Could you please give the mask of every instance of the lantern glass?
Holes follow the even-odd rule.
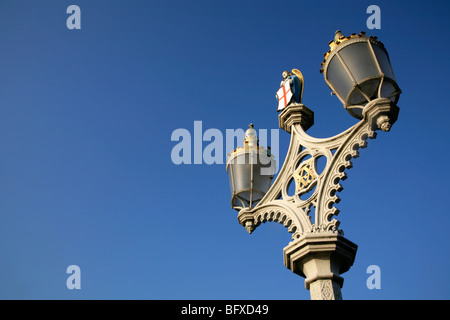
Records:
[[[249,162],[249,157],[247,153],[243,153],[236,156],[230,163],[230,169],[228,172],[230,180],[230,184],[231,192],[240,192],[244,190],[250,190],[250,186],[252,165]]]
[[[380,66],[381,70],[384,74],[387,77],[393,80],[395,80],[395,79],[388,56],[385,50],[376,45],[373,45],[372,47],[376,56],[376,58]]]
[[[396,104],[398,101],[399,97],[398,90],[399,90],[395,82],[391,81],[386,81],[389,79],[385,79],[385,80],[382,85],[381,90],[381,96],[389,98],[390,100]]]
[[[380,73],[378,69],[377,64],[370,49],[370,44],[367,41],[354,43],[343,48],[339,52],[340,56],[351,73],[352,76],[358,84],[366,79],[371,77],[380,76]]]
[[[227,169],[232,196],[231,203],[232,207],[238,210],[247,207],[253,208],[263,197],[270,187],[274,173],[274,160],[273,156],[268,156],[264,148],[259,149],[255,147],[250,149],[238,148],[229,158],[227,162]]]
[[[387,52],[382,43],[378,41],[373,37],[367,37],[363,32],[359,35],[353,34],[349,37],[344,36],[338,30],[334,41],[330,42],[331,50],[325,54],[325,59],[322,65],[324,66],[323,70],[326,83],[339,98],[343,102],[344,106],[352,116],[362,120],[364,106],[371,101],[378,98],[388,98],[395,103],[397,103],[401,92],[396,82]]]
[[[344,98],[349,91],[350,91],[353,86],[352,80],[349,76],[338,57],[334,56],[330,62],[327,71],[327,75],[329,82],[333,84],[335,93]]]

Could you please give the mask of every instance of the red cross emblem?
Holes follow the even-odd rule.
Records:
[[[278,100],[278,107],[277,111],[279,111],[286,107],[287,105],[290,101],[293,95],[293,93],[292,93],[289,81],[285,81],[287,82],[278,90],[276,95]]]

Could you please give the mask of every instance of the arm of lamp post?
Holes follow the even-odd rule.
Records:
[[[320,139],[312,137],[304,132],[313,124],[313,112],[301,104],[290,104],[279,116],[280,127],[291,134],[291,141],[285,161],[276,179],[266,194],[254,209],[244,208],[238,214],[239,223],[250,233],[263,222],[272,221],[283,223],[293,235],[293,240],[297,239],[306,232],[323,232],[330,231],[343,233],[339,228],[339,221],[334,217],[340,212],[334,205],[341,200],[335,193],[343,189],[339,182],[347,178],[345,170],[352,167],[351,159],[359,156],[358,149],[367,147],[367,140],[376,138],[376,130],[388,131],[393,123],[397,120],[399,108],[388,99],[380,98],[372,101],[364,107],[363,119],[347,130],[333,137]],[[288,185],[298,179],[303,159],[308,156],[312,158],[312,167],[309,174],[313,176],[308,187],[315,186],[315,190],[307,200],[300,199],[297,185],[294,195],[288,195]],[[316,162],[319,157],[325,157],[327,161],[325,167],[321,173],[317,173]],[[313,206],[315,208],[314,223],[312,223],[310,213]]]

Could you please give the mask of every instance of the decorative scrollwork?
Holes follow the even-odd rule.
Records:
[[[290,117],[294,119],[283,119],[283,123],[291,123],[288,130],[291,134],[291,141],[285,162],[269,191],[253,209],[244,208],[240,211],[238,217],[239,221],[250,233],[262,223],[268,221],[274,221],[282,223],[293,235],[294,240],[306,232],[335,232],[343,234],[339,226],[340,222],[335,218],[340,212],[335,206],[340,200],[336,193],[344,190],[339,181],[347,179],[346,171],[352,167],[352,159],[359,157],[359,149],[367,147],[367,140],[376,138],[376,130],[380,130],[383,123],[380,119],[388,119],[390,124],[395,122],[398,112],[398,108],[386,99],[378,99],[365,107],[363,120],[341,133],[333,137],[320,139],[309,136],[302,127],[301,110],[306,107],[302,105],[292,105],[288,107],[297,112]],[[315,168],[315,161],[322,156],[326,157],[327,162],[322,172],[318,174]],[[296,180],[296,191],[294,195],[289,195],[287,191],[289,183]],[[315,187],[314,192],[305,200],[300,199],[299,194],[310,191]],[[314,223],[311,222],[310,210],[315,207]],[[309,155],[311,159],[305,161],[301,160]]]
[[[358,149],[367,147],[367,138],[376,138],[376,133],[372,130],[370,125],[362,121],[356,125],[342,144],[336,151],[324,176],[320,188],[316,211],[318,213],[314,224],[324,231],[336,231],[340,223],[334,217],[338,215],[339,211],[334,205],[341,200],[336,193],[342,191],[343,187],[340,183],[341,180],[345,180],[347,176],[345,171],[352,167],[351,159],[359,157]]]
[[[310,158],[310,159],[302,162],[302,163],[294,173],[293,176],[295,180],[296,186],[296,194],[309,190],[309,187],[312,186],[318,176],[314,167],[314,158]]]
[[[248,232],[250,233],[262,223],[269,221],[279,222],[288,228],[288,232],[293,233],[292,238],[295,239],[299,238],[303,233],[309,231],[312,225],[309,217],[303,209],[302,214],[298,214],[298,208],[290,203],[279,199],[278,200],[274,200],[264,205],[258,206],[258,210],[250,210],[242,209],[238,216],[239,222],[246,227]]]

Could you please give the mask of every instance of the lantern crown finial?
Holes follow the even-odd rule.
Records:
[[[258,142],[256,130],[255,131],[253,123],[250,123],[248,128],[245,133],[245,138],[244,142],[247,147],[253,147],[257,146]]]
[[[341,31],[342,30],[337,30],[335,33],[334,41],[336,42],[337,41],[341,38],[344,37],[344,36]]]

